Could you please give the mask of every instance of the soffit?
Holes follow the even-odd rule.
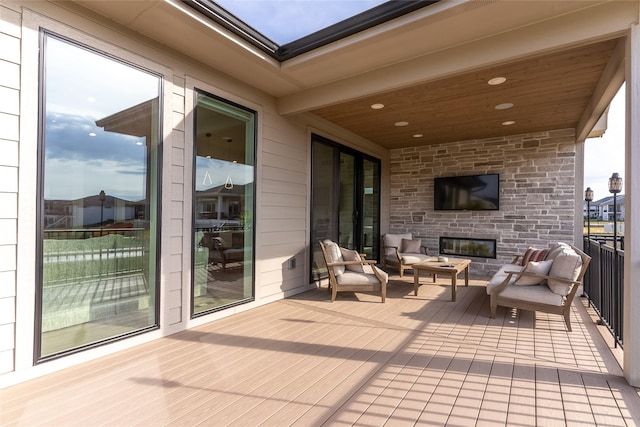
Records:
[[[274,97],[282,114],[314,113],[387,148],[553,129],[574,127],[585,114],[616,44],[615,38],[624,34],[629,22],[638,18],[637,2],[599,1],[499,1],[443,2],[291,59],[281,64],[176,1],[111,2],[98,0],[81,0],[76,3],[152,40],[248,84]],[[502,102],[513,102],[516,106],[508,111],[516,122],[513,127],[491,126],[498,117],[493,107]],[[506,72],[514,76],[498,90],[488,93],[487,79]],[[417,127],[382,129],[382,122],[404,120]],[[388,107],[372,115],[368,105],[373,101],[386,103]],[[405,136],[412,131],[426,135],[421,141]]]

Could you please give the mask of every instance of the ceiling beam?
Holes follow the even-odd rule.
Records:
[[[525,58],[620,36],[624,34],[637,17],[637,4],[633,2],[610,2],[521,28],[413,59],[298,92],[278,99],[278,112],[283,115],[295,114],[366,96],[452,76]],[[604,13],[607,17],[606,21],[601,19]]]
[[[576,133],[577,141],[583,141],[588,138],[590,133],[609,105],[624,82],[625,76],[625,48],[626,38],[621,38],[616,47],[605,69],[581,118],[576,129]]]

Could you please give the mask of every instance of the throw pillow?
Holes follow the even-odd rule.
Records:
[[[360,255],[357,251],[344,248],[340,248],[344,261],[363,261]],[[357,272],[359,273],[374,274],[371,266],[364,264],[349,264],[345,266],[347,270]]]
[[[328,239],[323,241],[326,250],[331,262],[340,262],[344,260],[341,253],[340,248],[336,243]],[[341,274],[345,271],[345,266],[333,266],[334,274],[337,276]]]
[[[547,249],[536,249],[530,246],[525,252],[522,258],[521,265],[525,266],[531,261],[537,262],[545,260],[547,255],[548,251]]]
[[[576,280],[581,271],[582,263],[582,258],[570,247],[564,248],[558,253],[553,261],[553,265],[549,273],[549,276],[557,277],[572,280]],[[559,280],[549,279],[547,284],[552,291],[556,294],[564,296],[568,295],[573,285]]]
[[[523,267],[522,272],[530,273],[543,276],[547,276],[551,268],[552,268],[553,260],[546,261],[530,261]],[[532,285],[536,285],[541,283],[546,279],[544,278],[522,275],[512,284],[516,285],[527,286]]]
[[[400,252],[403,253],[420,253],[421,244],[421,240],[419,239],[402,239],[401,242]]]

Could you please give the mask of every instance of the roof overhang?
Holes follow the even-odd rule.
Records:
[[[280,113],[286,116],[312,112],[387,148],[537,131],[573,127],[579,139],[586,138],[624,80],[624,38],[638,18],[638,2],[620,1],[453,1],[439,2],[281,62],[276,60],[210,19],[178,0],[127,2],[80,0],[75,3],[101,16],[143,36],[151,42],[217,70],[274,97]],[[495,105],[512,101],[515,107],[503,113],[517,114],[514,125],[506,128],[496,116]],[[497,91],[487,91],[485,79],[509,72],[513,77]],[[393,127],[393,123],[410,115],[418,130]],[[389,107],[372,114],[367,103],[382,98]],[[423,133],[419,141],[407,132]],[[428,96],[437,91],[443,93],[440,97]],[[586,79],[578,84],[576,75]],[[60,1],[62,7],[75,7]]]

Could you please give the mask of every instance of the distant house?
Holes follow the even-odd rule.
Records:
[[[595,219],[600,219],[605,221],[609,221],[613,220],[614,210],[613,195],[590,203],[589,210],[590,218]],[[616,200],[617,220],[624,221],[625,217],[625,195],[617,195]],[[587,214],[587,204],[585,201],[583,208],[584,218]]]

